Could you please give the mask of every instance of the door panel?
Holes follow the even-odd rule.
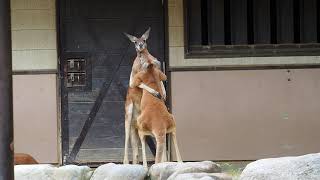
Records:
[[[164,60],[164,44],[163,7],[161,1],[138,0],[132,1],[119,0],[115,1],[93,0],[89,1],[85,0],[69,0],[67,1],[61,1],[60,24],[60,50],[62,85],[62,118],[63,152],[64,163],[73,162],[87,163],[88,162],[116,162],[121,161],[123,157],[124,139],[124,101],[129,81],[129,77],[131,70],[132,62],[136,55],[134,45],[123,34],[123,32],[139,36],[143,34],[149,26],[151,31],[148,41],[148,48],[151,53],[160,60]],[[66,87],[70,81],[72,85],[79,78],[75,72],[67,72],[68,66],[76,66],[78,61],[84,59],[86,66],[81,75],[87,81],[82,86],[72,87]]]

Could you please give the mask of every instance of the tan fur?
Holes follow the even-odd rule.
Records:
[[[142,89],[151,89],[148,87],[144,86],[144,84],[139,85],[140,88],[132,87],[133,81],[133,77],[145,67],[149,64],[155,64],[160,69],[160,62],[148,52],[147,47],[146,40],[148,39],[149,35],[151,29],[149,28],[140,38],[124,33],[128,37],[130,41],[134,43],[137,54],[136,58],[134,60],[130,77],[130,82],[127,94],[125,105],[125,141],[124,158],[123,163],[128,165],[129,161],[128,154],[129,140],[131,140],[131,145],[133,153],[133,164],[138,163],[138,157],[139,153],[138,151],[139,143],[139,139],[136,127],[137,118],[140,113],[140,105],[142,94]],[[162,92],[165,100],[166,95],[164,87],[163,82],[161,82]],[[151,93],[157,93],[156,91]]]
[[[30,164],[38,164],[38,163],[31,155],[23,153],[15,153],[14,156],[14,163],[15,165]]]
[[[131,145],[133,153],[133,164],[135,164],[139,162],[138,157],[139,153],[138,150],[139,144],[139,140],[137,131],[136,126],[137,117],[140,113],[140,104],[142,95],[142,91],[140,88],[136,87],[129,87],[127,93],[125,105],[125,112],[126,110],[125,119],[125,135],[126,133],[124,159],[123,163],[126,164],[130,163],[129,162],[128,153],[128,148],[129,138],[131,141]],[[140,60],[141,59],[137,56],[134,61],[132,68],[132,73],[131,71],[132,78],[139,72],[141,71],[142,67]],[[152,64],[157,59],[151,55],[146,48],[144,50],[140,52],[140,54],[147,62]]]
[[[157,98],[145,90],[143,90],[140,107],[141,113],[137,119],[137,124],[138,132],[142,146],[143,156],[143,164],[146,169],[147,165],[145,150],[145,135],[153,135],[157,142],[157,150],[156,154],[155,163],[162,162],[165,158],[162,156],[166,156],[165,150],[166,138],[166,134],[172,133],[172,136],[175,148],[178,161],[182,162],[179,150],[177,145],[176,134],[176,126],[175,121],[172,115],[168,111],[164,101]],[[152,65],[149,65],[146,71],[142,71],[138,73],[134,76],[133,85],[135,87],[142,83],[143,83],[150,87],[159,92],[163,95],[161,88],[161,82],[167,79],[166,75]]]

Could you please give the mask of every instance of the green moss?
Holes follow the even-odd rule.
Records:
[[[239,178],[241,173],[244,169],[246,166],[246,165],[250,163],[250,161],[238,161],[236,162],[221,162],[217,163],[221,166],[222,170],[222,172],[223,172],[232,176],[234,180],[240,179]]]

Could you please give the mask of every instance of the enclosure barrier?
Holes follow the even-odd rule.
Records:
[[[13,169],[13,123],[12,100],[12,65],[11,42],[11,29],[10,6],[10,0],[0,0],[0,180],[14,180]]]

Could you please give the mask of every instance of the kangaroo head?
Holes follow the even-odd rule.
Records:
[[[140,52],[146,49],[147,47],[147,45],[146,40],[148,39],[151,28],[149,27],[147,31],[139,38],[136,37],[132,35],[130,35],[126,33],[124,33],[129,39],[129,40],[135,44],[135,48],[137,52]]]

